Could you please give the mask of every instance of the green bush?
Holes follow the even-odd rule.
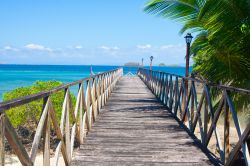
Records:
[[[31,127],[36,124],[38,124],[40,116],[41,116],[43,104],[43,99],[39,99],[39,100],[34,101],[24,105],[7,110],[6,113],[10,120],[12,124],[15,128],[19,126],[24,125],[27,127]],[[5,101],[10,100],[21,97],[37,93],[42,91],[51,89],[59,86],[62,85],[62,82],[54,81],[49,81],[45,82],[41,81],[36,81],[32,86],[22,87],[16,89],[12,91],[5,93],[4,92],[3,99]],[[63,90],[51,95],[51,98],[53,106],[53,107],[56,113],[57,119],[60,120],[60,119],[64,97],[64,90]],[[74,103],[75,99],[75,97],[71,94],[72,103]]]

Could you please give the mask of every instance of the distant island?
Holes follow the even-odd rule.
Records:
[[[163,67],[167,65],[165,63],[161,63],[160,62],[159,67]]]
[[[140,64],[136,62],[127,62],[129,63],[125,63],[124,66],[129,67],[140,67]]]
[[[159,67],[180,67],[180,65],[176,64],[166,65],[165,63],[161,63],[160,62]]]

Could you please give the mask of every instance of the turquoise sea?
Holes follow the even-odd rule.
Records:
[[[0,101],[2,101],[2,97],[3,93],[10,91],[16,88],[30,85],[37,80],[45,81],[50,80],[56,80],[65,83],[71,82],[86,77],[90,75],[90,66],[70,65],[4,65],[0,64]],[[153,70],[158,70],[176,74],[183,75],[185,74],[185,67],[153,67]],[[117,68],[121,66],[94,66],[93,64],[92,69],[94,73],[104,72],[110,70]],[[124,74],[129,72],[136,73],[137,69],[136,67],[124,67]]]

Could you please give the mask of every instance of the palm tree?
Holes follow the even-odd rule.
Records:
[[[147,3],[144,10],[149,13],[176,20],[182,22],[183,26],[179,33],[183,33],[187,31],[195,32],[197,35],[191,47],[191,51],[194,59],[194,65],[193,70],[201,75],[209,81],[214,82],[221,82],[229,85],[247,89],[250,89],[250,0],[168,0],[152,0]],[[235,95],[234,99],[238,101],[238,106],[241,107],[250,103],[250,99],[246,98],[243,99]]]

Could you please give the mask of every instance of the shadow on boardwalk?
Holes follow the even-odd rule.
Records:
[[[202,151],[201,147],[194,136],[186,131],[185,127],[179,123],[169,111],[161,104],[160,104],[152,93],[138,77],[123,77],[118,83],[107,104],[102,110],[93,128],[86,138],[85,142],[75,153],[73,164],[76,165],[157,165],[212,165],[214,164],[212,156],[204,150]]]

